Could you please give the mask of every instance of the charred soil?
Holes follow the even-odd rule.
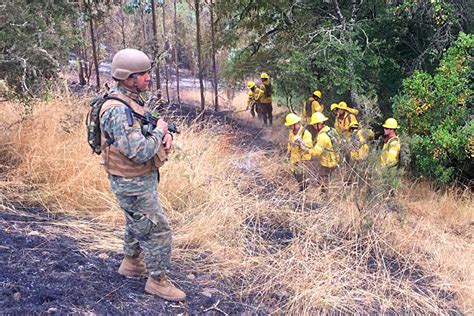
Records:
[[[243,301],[233,296],[225,281],[215,281],[215,276],[196,273],[191,267],[174,263],[169,273],[174,282],[187,293],[188,299],[183,303],[171,303],[144,293],[145,278],[124,278],[116,272],[123,256],[117,252],[87,251],[80,245],[87,242],[87,236],[69,237],[71,228],[64,224],[71,220],[65,215],[49,215],[39,208],[29,207],[20,209],[0,211],[0,257],[3,267],[0,273],[0,304],[2,313],[11,314],[38,313],[61,313],[134,314],[178,314],[182,313],[195,314],[237,313],[248,312],[260,314],[265,312],[252,307],[252,301]],[[103,233],[104,226],[99,226],[96,234]],[[56,232],[54,236],[48,231],[53,225]]]

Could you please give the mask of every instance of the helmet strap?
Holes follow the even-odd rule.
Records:
[[[142,91],[136,87],[136,83],[134,79],[133,82],[132,86],[123,84],[123,81],[119,82],[119,85],[124,89],[128,91],[129,93],[139,95]]]
[[[147,90],[142,90],[138,87],[137,80],[137,76],[136,74],[132,74],[130,77],[133,81],[132,80],[133,84],[133,89],[136,91],[131,91],[137,93],[138,93],[138,94]]]

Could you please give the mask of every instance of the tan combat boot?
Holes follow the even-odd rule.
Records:
[[[145,287],[145,292],[158,296],[166,300],[171,301],[184,301],[186,298],[186,294],[182,291],[174,286],[163,273],[156,279],[155,279],[150,276],[147,281]]]
[[[139,256],[140,257],[135,257],[125,256],[118,270],[118,273],[124,276],[129,277],[139,277],[146,273],[147,271],[143,262],[143,258]]]

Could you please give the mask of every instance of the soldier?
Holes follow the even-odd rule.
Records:
[[[318,133],[316,141],[313,140],[313,147],[310,151],[312,158],[312,166],[314,167],[317,180],[322,188],[322,192],[326,193],[330,175],[338,165],[340,158],[339,154],[337,150],[338,144],[336,131],[325,124],[328,119],[325,115],[319,112],[315,112],[311,117],[310,124],[314,126]]]
[[[308,167],[304,164],[311,159],[311,154],[308,153],[312,146],[312,139],[311,134],[301,123],[302,118],[293,113],[289,113],[285,119],[285,126],[289,127],[288,152],[290,156],[290,168],[298,183],[300,191],[304,191],[307,186],[307,182],[305,170]]]
[[[258,97],[253,97],[260,102],[260,108],[263,121],[264,125],[272,125],[272,120],[273,118],[272,113],[273,109],[272,104],[272,86],[269,75],[266,73],[261,73],[261,81],[262,83],[260,87],[261,93]]]
[[[159,170],[171,148],[172,136],[168,132],[168,124],[160,118],[156,127],[149,133],[144,134],[143,122],[132,116],[131,110],[122,102],[108,99],[101,108],[100,121],[103,143],[107,145],[102,152],[105,167],[112,189],[125,215],[124,258],[117,272],[126,277],[138,277],[149,271],[149,276],[145,286],[145,292],[152,294],[171,301],[183,301],[186,297],[185,293],[174,286],[168,279],[165,273],[170,263],[171,247],[171,230],[166,216],[159,202],[157,190],[159,179]],[[143,52],[133,49],[123,49],[116,53],[112,62],[112,77],[118,83],[111,95],[126,101],[135,112],[144,115],[147,109],[140,94],[148,90],[151,80],[151,62]]]

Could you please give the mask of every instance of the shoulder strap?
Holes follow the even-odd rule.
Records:
[[[126,112],[128,125],[131,126],[133,125],[133,116],[140,120],[145,124],[151,123],[152,124],[156,126],[156,122],[157,120],[153,118],[149,115],[142,115],[134,111],[130,104],[126,101],[118,97],[114,96],[108,96],[104,98],[106,101],[109,100],[115,100],[120,102],[125,105],[127,106]],[[148,112],[144,114],[149,114]]]
[[[392,142],[398,141],[399,143],[399,137],[397,136],[392,138],[387,142],[387,146],[389,146],[393,143]]]
[[[353,115],[349,112],[347,112],[347,115],[345,119],[347,119],[350,125],[351,119],[351,118]]]
[[[104,100],[106,101],[111,100],[115,100],[120,102],[126,106],[127,108],[126,112],[127,118],[127,122],[129,126],[133,126],[133,115],[139,114],[132,109],[132,108],[130,104],[126,101],[116,96],[106,96]]]
[[[335,152],[335,148],[337,145],[337,137],[338,136],[334,135],[335,131],[334,129],[330,127],[328,131],[320,132],[321,133],[326,134],[329,138],[331,142],[332,148],[332,150],[326,149],[324,150],[331,152]]]
[[[305,125],[302,125],[302,126],[298,132],[298,135],[299,133],[301,137],[303,137],[305,132],[307,131],[307,129]],[[301,134],[300,132],[301,130]]]

